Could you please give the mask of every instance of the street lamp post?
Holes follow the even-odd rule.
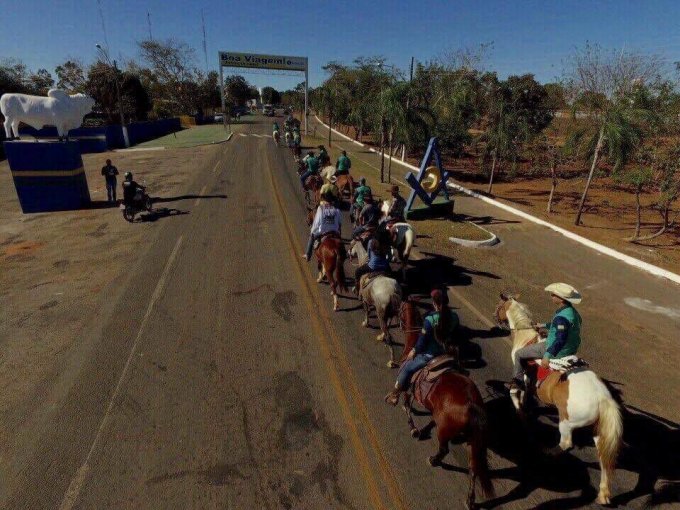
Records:
[[[109,57],[108,53],[100,44],[96,44],[96,48],[98,49],[101,56],[103,56],[108,65],[113,69],[117,99],[119,110],[121,126],[124,142],[126,148],[130,146],[127,128],[125,124],[123,107],[121,95],[121,91],[117,65],[115,60],[112,62]]]

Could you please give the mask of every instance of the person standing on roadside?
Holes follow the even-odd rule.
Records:
[[[106,164],[101,170],[101,175],[105,177],[106,189],[109,202],[116,202],[116,198],[117,179],[116,177],[119,173],[117,168],[113,166],[111,160],[107,158]]]

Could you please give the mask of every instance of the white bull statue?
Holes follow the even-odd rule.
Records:
[[[6,135],[8,139],[19,138],[19,124],[22,122],[38,130],[46,125],[51,125],[56,127],[60,139],[68,135],[69,130],[80,127],[84,116],[92,111],[95,101],[89,96],[82,94],[69,95],[65,91],[57,89],[50,89],[46,97],[36,96],[19,93],[4,93],[0,99],[0,110],[5,118],[4,125]]]

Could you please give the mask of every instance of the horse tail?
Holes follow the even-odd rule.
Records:
[[[404,236],[404,243],[403,260],[409,260],[410,252],[414,244],[414,240],[416,236],[415,231],[411,226],[406,232]]]
[[[470,425],[471,434],[470,441],[470,468],[472,472],[477,478],[483,493],[486,498],[494,497],[494,489],[490,478],[487,454],[488,432],[488,422],[485,410],[478,403],[471,403],[469,407]]]
[[[394,292],[390,297],[389,308],[392,315],[393,316],[398,318],[402,301],[402,298],[400,292]]]
[[[597,447],[599,457],[603,468],[609,470],[613,470],[615,466],[617,456],[622,443],[623,427],[620,409],[614,399],[609,396],[604,396],[599,403],[599,418],[597,426],[597,434],[598,438]]]
[[[342,291],[347,292],[346,279],[344,268],[344,262],[346,257],[344,253],[344,247],[341,243],[336,255],[336,259],[335,278],[339,286]]]

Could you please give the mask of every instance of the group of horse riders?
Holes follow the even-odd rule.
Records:
[[[436,289],[431,292],[432,310],[422,319],[417,311],[411,298],[401,299],[401,286],[391,275],[391,250],[396,248],[394,229],[399,225],[411,229],[404,219],[406,202],[395,185],[389,187],[391,198],[381,205],[363,176],[350,194],[350,217],[354,222],[349,254],[365,261],[355,269],[353,291],[362,303],[366,314],[363,325],[368,326],[370,305],[375,309],[381,331],[377,339],[385,341],[391,351],[390,367],[400,367],[394,387],[384,398],[387,403],[397,406],[403,393],[412,435],[419,433],[410,414],[412,397],[432,412],[437,426],[448,430],[439,434],[440,448],[437,454],[429,459],[431,465],[437,465],[448,451],[448,434],[473,434],[480,421],[475,418],[483,403],[480,393],[463,369],[459,349],[462,342],[459,316],[449,305],[446,289]],[[550,323],[538,324],[533,322],[527,308],[511,296],[502,295],[496,314],[497,319],[508,323],[513,338],[512,361],[512,378],[508,385],[513,403],[520,413],[532,395],[559,409],[560,449],[567,450],[572,447],[571,430],[593,424],[598,434],[595,438],[602,474],[597,502],[608,503],[610,496],[608,478],[613,471],[622,435],[620,411],[605,384],[576,356],[581,344],[582,319],[576,307],[581,301],[581,294],[568,283],[554,283],[544,287],[556,309]],[[299,163],[300,183],[308,195],[312,181],[317,200],[313,218],[304,258],[309,261],[318,241],[319,283],[326,276],[334,301],[334,310],[338,310],[336,287],[344,288],[344,271],[345,249],[341,238],[342,214],[339,206],[343,196],[337,184],[339,175],[353,183],[349,174],[351,162],[344,150],[334,166],[324,146],[320,144],[317,155],[311,150]],[[395,309],[407,340],[400,360],[396,363],[389,330],[389,321],[394,318]],[[464,379],[448,375],[439,392],[456,392],[463,408],[445,404],[450,395],[440,402],[423,395],[435,394],[434,381],[442,380],[445,374],[458,374]],[[477,461],[475,467],[471,464],[471,482],[468,503],[474,503],[474,480],[477,475],[487,496],[492,485],[481,474],[487,469]],[[375,290],[381,277],[391,296],[383,301],[380,310]],[[447,426],[437,420],[436,413],[448,413]],[[322,249],[326,240],[333,240],[325,254],[333,254],[324,259]],[[475,457],[475,442],[479,443],[479,438],[469,436]],[[571,393],[568,385],[572,377],[578,378]],[[402,259],[402,274],[405,279],[405,262],[408,257]],[[416,314],[422,322],[409,320]]]
[[[350,217],[356,222],[351,238],[356,241],[365,236],[368,261],[355,269],[355,282],[354,293],[360,297],[362,276],[371,273],[390,273],[390,249],[392,240],[389,225],[395,222],[403,222],[406,203],[397,185],[390,186],[391,199],[385,216],[363,176],[353,194],[350,207]],[[547,369],[551,359],[559,359],[575,355],[580,345],[581,317],[573,305],[580,303],[581,297],[576,288],[564,283],[554,283],[545,288],[558,308],[549,324],[533,324],[537,331],[548,329],[547,340],[526,346],[514,353],[511,388],[525,389],[524,368],[528,360],[541,359],[540,365]],[[308,178],[313,175],[320,175],[325,180],[319,191],[320,199],[311,228],[307,246],[303,258],[310,260],[315,243],[325,235],[341,235],[342,215],[338,205],[341,196],[336,183],[338,175],[350,174],[351,161],[343,149],[335,166],[330,165],[330,158],[324,146],[320,144],[318,156],[311,150],[303,160],[306,170],[300,177],[303,189]],[[448,296],[439,289],[432,292],[433,312],[426,317],[419,340],[401,368],[394,390],[385,397],[387,402],[397,405],[399,394],[407,389],[411,376],[435,357],[444,353],[444,346],[450,344],[460,323],[457,314],[448,307]]]
[[[286,146],[292,150],[296,157],[299,157],[300,153],[301,141],[300,122],[291,115],[288,115],[284,122],[284,133]],[[273,124],[273,137],[277,144],[277,146],[280,142],[280,129],[276,120]]]

